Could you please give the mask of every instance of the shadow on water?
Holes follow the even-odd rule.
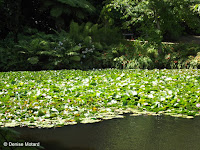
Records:
[[[190,119],[176,118],[168,116],[143,116],[131,117],[126,114],[126,118],[122,119],[115,119],[104,121],[99,123],[91,124],[80,124],[72,126],[66,126],[61,128],[49,129],[34,129],[15,127],[14,130],[21,133],[21,138],[34,142],[40,142],[43,147],[47,150],[113,150],[200,150],[200,117],[196,117],[195,119]]]

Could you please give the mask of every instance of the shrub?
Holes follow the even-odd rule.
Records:
[[[124,43],[112,49],[113,50],[108,52],[106,56],[110,56],[106,59],[110,61],[109,58],[114,60],[113,61],[114,67],[118,68],[137,69],[135,68],[146,69],[151,69],[156,68],[161,69],[166,68],[171,69],[192,68],[199,68],[199,57],[200,47],[199,45],[189,44],[182,44],[184,43],[176,44],[172,44],[164,43],[161,45],[162,53],[159,54],[158,51],[159,45],[152,43],[144,42],[136,40],[134,42]]]
[[[163,54],[164,58],[161,57],[161,59],[158,58],[157,61],[158,62],[163,66],[166,68],[170,68],[174,69],[179,68],[197,68],[199,67],[198,62],[196,58],[196,57],[198,58],[197,54],[198,54],[199,51],[200,53],[200,49],[199,45],[190,44],[186,44],[180,43],[182,44],[174,44],[170,45],[164,44],[163,47]]]
[[[47,34],[40,32],[37,33],[32,35],[27,36],[22,34],[18,44],[10,43],[9,37],[2,42],[4,43],[1,48],[1,52],[3,59],[1,59],[1,70],[7,71],[8,70],[32,70],[51,69],[72,68],[69,63],[74,64],[80,61],[80,52],[79,54],[80,47],[75,44],[72,39],[68,38],[66,34],[62,33],[58,35],[54,34]]]
[[[118,45],[120,42],[122,37],[118,29],[109,27],[101,26],[97,24],[93,24],[89,22],[88,23],[84,23],[80,25],[74,22],[73,21],[70,25],[70,27],[69,36],[73,39],[75,43],[81,47],[80,51],[81,51],[81,64],[83,69],[100,68],[109,66],[107,61],[104,57],[109,49],[111,49],[114,45]],[[103,53],[104,56],[102,56]],[[110,37],[112,36],[113,38]]]
[[[1,41],[0,54],[1,52],[0,69],[1,71],[18,70],[37,70],[60,69],[82,69],[101,68],[106,66],[101,54],[109,49],[114,45],[117,45],[121,39],[121,35],[116,28],[103,27],[99,25],[90,23],[86,23],[79,25],[72,21],[68,34],[66,31],[56,32],[56,34],[46,34],[38,31],[34,29],[25,29],[24,33],[19,35],[19,41],[17,44],[13,42],[9,35],[4,41]],[[111,35],[116,38],[110,38]]]
[[[115,67],[118,68],[137,69],[135,68],[146,69],[151,69],[155,66],[153,64],[153,60],[158,54],[157,55],[156,45],[139,41],[140,40],[136,40],[133,42],[129,42],[124,45],[119,45],[121,46],[117,48],[118,56],[116,56],[113,60],[115,63]]]

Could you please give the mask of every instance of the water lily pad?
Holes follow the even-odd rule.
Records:
[[[122,115],[117,115],[112,118],[124,118],[124,116]]]
[[[102,121],[103,120],[97,119],[85,118],[80,122],[84,124],[90,123],[94,123]]]
[[[178,114],[174,115],[170,115],[173,117],[183,117],[183,115],[181,114]],[[188,117],[187,115],[186,119]]]
[[[139,116],[143,114],[139,114],[135,113],[136,114],[130,114],[130,116]]]
[[[3,126],[6,127],[13,127],[17,126],[17,123],[7,123]]]
[[[189,119],[193,119],[195,117],[191,116],[188,116],[185,118]]]

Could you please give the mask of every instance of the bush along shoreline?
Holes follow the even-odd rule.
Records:
[[[68,33],[63,30],[59,32],[55,31],[55,34],[47,34],[43,32],[39,32],[38,30],[25,27],[23,33],[19,34],[19,39],[18,43],[14,43],[11,32],[5,39],[0,41],[0,71],[24,71],[28,70],[30,71],[49,70],[72,69],[77,69],[86,70],[95,68],[97,69],[101,68],[132,69],[161,69],[165,68],[170,69],[179,69],[200,68],[200,45],[184,43],[174,44],[150,42],[144,42],[139,40],[129,41],[123,39],[122,34],[118,28],[103,26],[97,24],[87,23],[79,24],[75,22],[71,22]]]
[[[0,120],[1,118],[0,126],[5,127],[23,126],[36,127],[57,127],[71,124],[84,123],[92,123],[101,121],[105,119],[119,118],[123,118],[122,113],[132,113],[133,116],[143,114],[155,115],[164,114],[179,117],[188,118],[192,118],[200,115],[200,70],[196,69],[164,69],[160,70],[156,69],[151,70],[143,69],[126,69],[122,70],[118,69],[104,69],[102,70],[92,70],[88,71],[74,70],[35,71],[3,72],[0,73],[0,108]]]

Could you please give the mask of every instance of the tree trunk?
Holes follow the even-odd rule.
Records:
[[[155,9],[154,14],[155,19],[156,23],[156,26],[159,31],[161,30],[160,26],[160,22],[158,18],[158,15]],[[162,54],[162,43],[161,42],[163,41],[158,41],[158,53],[159,55]]]

